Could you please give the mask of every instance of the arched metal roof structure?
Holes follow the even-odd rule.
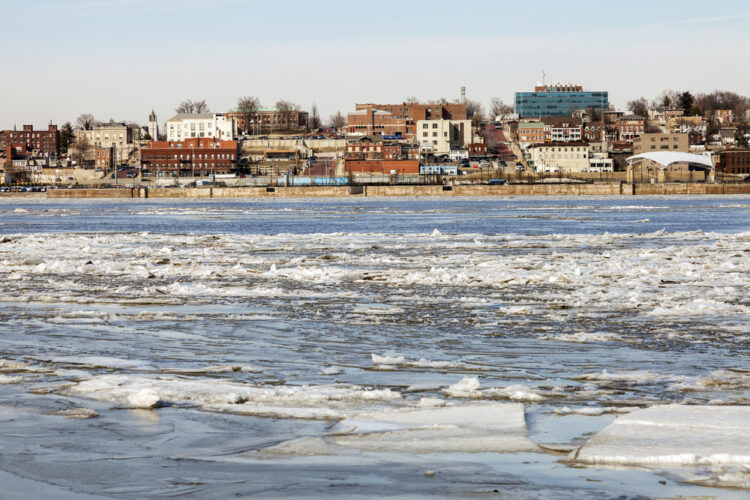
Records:
[[[708,156],[690,153],[678,152],[649,152],[632,156],[627,158],[628,165],[632,165],[634,161],[647,159],[659,164],[662,168],[666,168],[670,165],[676,163],[687,163],[696,165],[700,165],[708,169],[713,169],[713,164]]]

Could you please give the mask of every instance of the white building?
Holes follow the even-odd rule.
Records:
[[[416,126],[416,138],[420,145],[420,149],[425,152],[431,152],[434,154],[449,154],[452,149],[456,149],[465,148],[472,140],[472,133],[471,120],[441,120],[418,120]]]
[[[534,167],[537,172],[579,172],[586,171],[590,168],[589,155],[590,157],[589,145],[584,142],[562,142],[554,143],[537,144],[530,146],[531,157]]]
[[[181,141],[188,138],[198,138],[202,137],[213,138],[223,140],[235,140],[237,136],[237,126],[235,120],[231,117],[222,114],[212,113],[203,113],[199,114],[179,114],[167,121],[167,141]]]
[[[610,158],[605,158],[597,156],[598,157],[591,157],[589,160],[589,165],[588,172],[614,172],[614,160]]]

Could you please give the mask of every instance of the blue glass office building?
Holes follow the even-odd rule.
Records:
[[[522,118],[547,117],[564,117],[571,116],[574,110],[585,110],[590,107],[600,111],[609,109],[608,92],[604,91],[585,91],[576,89],[571,91],[559,90],[551,87],[546,91],[520,92],[515,93],[515,111]]]

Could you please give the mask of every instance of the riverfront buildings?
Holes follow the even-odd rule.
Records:
[[[237,164],[238,145],[237,141],[225,141],[205,138],[191,138],[180,141],[151,141],[141,151],[142,169],[144,177],[204,177],[211,175],[235,173]]]
[[[47,130],[34,130],[33,125],[23,125],[22,130],[4,130],[0,131],[0,149],[4,149],[9,146],[14,145],[22,145],[32,151],[36,151],[43,155],[56,155],[59,151],[59,132],[57,126],[50,124]]]

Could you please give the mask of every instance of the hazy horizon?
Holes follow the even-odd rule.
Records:
[[[144,125],[153,108],[161,124],[174,114],[174,109],[183,99],[205,99],[213,112],[222,112],[234,106],[241,95],[257,96],[263,105],[272,105],[281,98],[295,102],[307,111],[315,102],[323,119],[338,111],[347,114],[357,102],[400,102],[413,95],[422,100],[459,97],[461,85],[467,87],[467,97],[486,105],[495,96],[512,105],[514,92],[531,90],[544,69],[548,82],[577,83],[591,90],[608,90],[610,102],[620,109],[630,100],[643,96],[651,100],[664,89],[689,90],[696,93],[722,89],[750,95],[750,71],[738,59],[750,39],[750,4],[734,0],[714,2],[708,12],[704,2],[649,2],[634,0],[627,6],[612,6],[586,0],[567,7],[546,0],[526,7],[510,2],[469,2],[458,8],[445,1],[411,2],[388,9],[336,1],[267,3],[220,0],[209,4],[192,1],[103,0],[29,1],[22,5],[1,0],[5,28],[0,36],[10,71],[0,81],[0,130],[32,123],[37,129],[51,122],[60,125],[88,112],[100,120],[134,121]]]

